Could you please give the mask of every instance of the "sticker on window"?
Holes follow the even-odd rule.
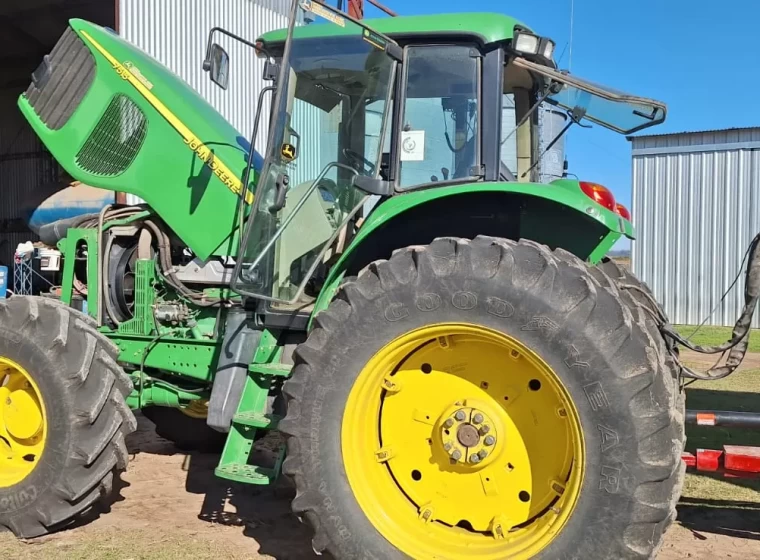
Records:
[[[310,0],[304,0],[301,4],[301,6],[304,10],[309,11],[333,23],[342,27],[345,27],[345,19],[332,11],[322,6],[318,2],[314,2]]]
[[[385,50],[387,45],[387,41],[377,34],[372,32],[368,29],[364,29],[363,34],[363,39],[375,47],[381,50]]]
[[[418,130],[416,131],[403,131],[401,138],[401,161],[424,161],[425,135],[425,130]]]

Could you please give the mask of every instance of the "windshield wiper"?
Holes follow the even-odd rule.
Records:
[[[523,117],[515,126],[509,134],[502,140],[501,145],[504,145],[509,138],[517,131],[519,127],[523,125],[531,116],[535,111],[552,92],[548,89],[542,96],[540,96]]]
[[[578,106],[575,106],[572,111],[568,111],[567,113],[570,118],[570,120],[548,145],[533,164],[521,175],[521,178],[525,178],[541,161],[546,154],[564,135],[575,123],[583,128],[591,128],[591,125],[585,125],[580,122],[586,114],[586,109]]]

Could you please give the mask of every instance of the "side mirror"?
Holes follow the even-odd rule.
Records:
[[[203,68],[210,73],[210,79],[221,88],[227,90],[229,79],[229,57],[226,51],[218,44],[214,43],[211,47],[208,58],[204,61]]]

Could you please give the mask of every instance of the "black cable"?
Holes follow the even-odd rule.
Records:
[[[653,303],[653,308],[645,307],[648,312],[655,318],[663,336],[669,338],[675,342],[697,352],[707,354],[729,353],[724,365],[718,366],[720,360],[706,372],[697,372],[682,364],[677,355],[672,356],[680,367],[682,376],[695,379],[710,380],[722,379],[733,373],[743,360],[747,352],[752,319],[760,299],[760,253],[757,248],[760,244],[760,233],[753,238],[744,257],[748,259],[744,292],[745,304],[741,314],[734,326],[731,339],[722,344],[715,346],[703,346],[694,344],[679,334],[668,321],[651,295],[637,286],[631,285],[620,286],[629,289],[636,289]]]
[[[750,244],[745,252],[739,269],[733,281],[723,294],[719,301],[693,332],[685,340],[689,340],[694,337],[697,333],[714,314],[718,308],[722,305],[725,299],[735,286],[741,276],[743,270],[752,245]]]

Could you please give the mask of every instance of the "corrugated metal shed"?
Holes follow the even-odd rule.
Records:
[[[674,324],[698,324],[717,306],[716,312],[706,324],[732,326],[743,308],[743,275],[724,302],[720,303],[721,296],[734,280],[749,242],[760,230],[760,128],[751,128],[637,137],[631,137],[633,162],[632,213],[638,239],[632,243],[632,267],[635,274],[649,285]],[[756,315],[752,326],[760,328],[760,317]]]
[[[286,27],[291,0],[119,0],[119,34],[165,65],[188,83],[208,101],[245,137],[250,137],[254,120],[258,94],[266,84],[260,78],[264,64],[249,47],[218,34],[216,39],[230,55],[229,88],[225,91],[213,84],[202,68],[208,34],[213,27],[218,26],[252,41],[266,31]],[[266,141],[266,121],[270,106],[271,96],[267,96],[263,109],[262,122],[256,143],[257,150],[262,154]],[[140,200],[128,195],[128,203],[136,203]]]
[[[41,185],[57,178],[57,167],[52,157],[44,148],[17,108],[15,91],[7,91],[0,94],[0,263],[12,269],[13,254],[18,243],[36,238],[27,228],[23,219],[23,213],[27,209],[32,191]]]

